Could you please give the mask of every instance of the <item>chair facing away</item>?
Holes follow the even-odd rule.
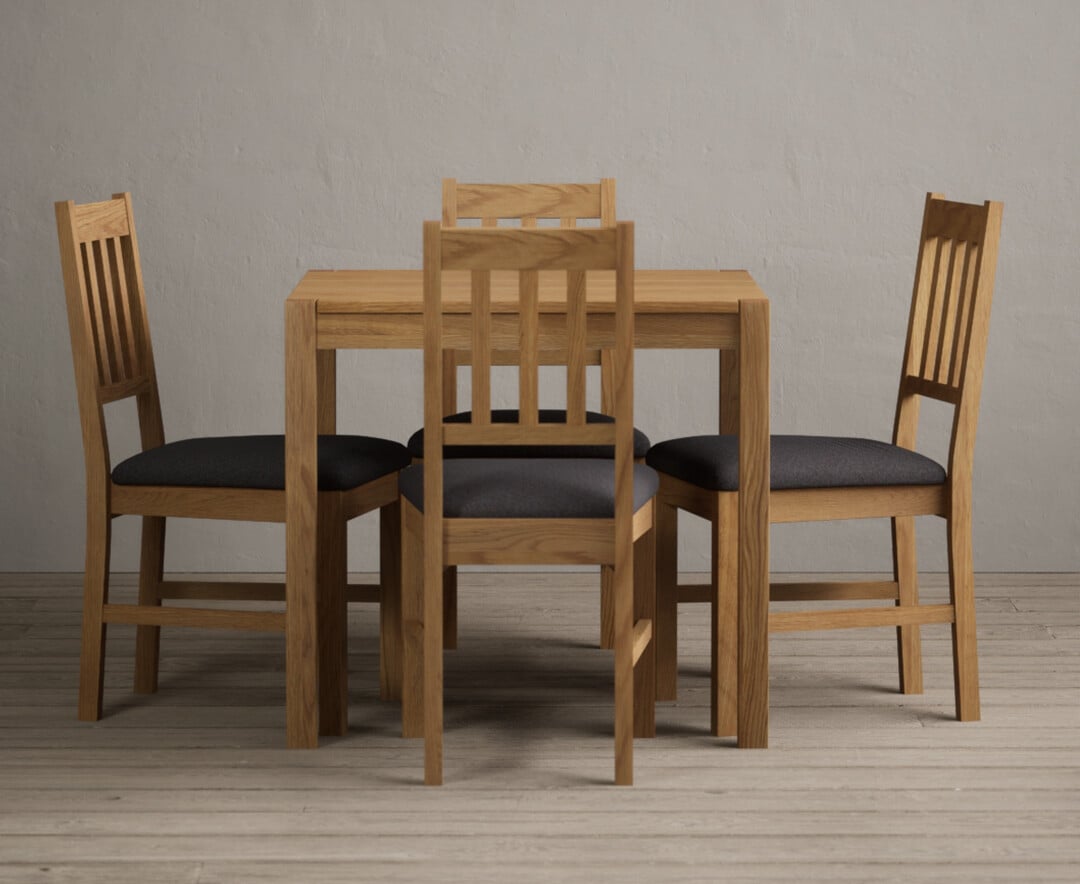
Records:
[[[597,221],[602,229],[616,224],[615,179],[606,177],[596,184],[470,184],[448,178],[442,181],[442,223],[444,227],[457,227],[461,221],[479,221],[483,228],[498,228],[500,220],[518,221],[523,229],[536,228],[539,221],[557,220],[562,228],[576,228],[581,221]],[[587,411],[587,422],[609,421],[613,412],[612,349],[598,348],[585,351],[586,364],[600,366],[600,412]],[[456,647],[456,567],[447,567],[444,616],[446,625],[444,637],[448,648]],[[601,582],[601,647],[611,648],[613,631],[610,568],[603,566]],[[611,457],[613,452],[601,446],[575,446],[562,451],[549,447],[541,456],[590,456]],[[447,384],[444,388],[444,414],[453,421],[468,421],[468,412],[457,412],[457,384]],[[444,372],[453,377],[459,367],[469,365],[469,350],[449,349],[444,354]],[[482,456],[528,456],[541,453],[521,446],[489,447]],[[518,365],[518,350],[514,348],[494,351],[491,358],[494,365]],[[634,458],[643,459],[650,445],[648,437],[640,430],[634,429]],[[423,429],[412,435],[406,444],[413,458],[423,458]],[[516,420],[513,409],[500,409],[493,412],[493,421]],[[541,422],[566,419],[560,411],[544,409],[540,414]],[[444,455],[453,457],[477,455],[475,448],[447,449]],[[541,364],[558,364],[559,354],[541,352]]]
[[[971,527],[972,462],[1003,204],[967,205],[927,194],[892,442],[822,436],[772,436],[770,518],[773,523],[890,517],[894,558],[892,582],[772,584],[771,601],[894,599],[895,606],[770,613],[769,632],[877,626],[896,626],[901,692],[922,693],[920,624],[951,623],[952,629],[956,714],[961,721],[980,718]],[[676,613],[678,601],[709,601],[712,606],[712,727],[715,735],[733,735],[736,727],[737,493],[737,438],[712,435],[669,440],[654,446],[646,460],[662,475],[658,499],[657,602],[658,698],[675,699],[677,678]],[[938,515],[947,522],[950,604],[919,605],[914,516]],[[698,587],[679,587],[676,575],[676,512],[681,508],[713,522],[713,584],[703,598]],[[954,410],[947,469],[915,451],[921,397],[947,402]]]
[[[163,599],[283,600],[282,584],[163,580],[166,517],[285,522],[283,436],[198,437],[166,444],[130,195],[125,193],[106,201],[79,205],[67,200],[55,205],[85,457],[87,520],[86,555],[78,715],[83,721],[101,718],[107,624],[136,624],[135,691],[152,694],[158,687],[160,626],[216,627],[285,633],[287,612],[162,606]],[[319,438],[319,611],[324,642],[319,649],[321,731],[339,735],[347,730],[346,523],[351,518],[384,506],[391,517],[397,514],[398,472],[409,460],[406,448],[398,443],[370,437],[328,435]],[[112,517],[142,515],[141,557],[137,605],[110,603],[108,587]],[[142,451],[112,468],[109,452],[104,405],[131,397],[136,399]],[[400,533],[396,518],[384,518],[383,581],[397,583]],[[289,745],[299,745],[291,715],[288,722]]]
[[[614,615],[616,783],[632,783],[632,737],[654,734],[653,578],[653,498],[657,481],[654,471],[633,461],[633,227],[629,223],[601,229],[452,229],[430,221],[424,225],[424,317],[425,429],[423,462],[403,471],[403,615],[405,623],[404,735],[425,737],[425,782],[438,785],[443,779],[443,629],[424,626],[442,623],[444,567],[461,564],[566,563],[611,565]],[[589,341],[605,338],[613,346],[614,422],[586,422],[586,366]],[[613,446],[615,458],[444,458],[443,446],[508,446]],[[519,355],[519,406],[513,420],[492,420],[490,373],[493,353],[516,347]],[[538,370],[544,353],[559,354],[568,371],[565,419],[541,422],[538,404]],[[449,348],[471,350],[472,404],[468,422],[446,420],[446,386],[455,383],[442,354]],[[471,271],[471,302],[467,326],[443,320],[443,271]],[[587,271],[615,270],[616,296],[613,327],[608,312],[593,330],[587,310]],[[491,271],[516,271],[516,285],[497,287]],[[560,309],[541,311],[540,302],[560,301]]]

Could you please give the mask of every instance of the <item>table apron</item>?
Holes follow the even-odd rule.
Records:
[[[317,319],[317,347],[323,350],[350,349],[421,349],[423,345],[423,317],[416,313],[386,314],[320,314]],[[634,342],[636,348],[677,349],[737,349],[739,333],[739,317],[735,314],[701,313],[669,314],[642,313],[635,316]],[[567,327],[565,314],[545,313],[539,315],[539,342],[542,349],[562,349],[566,347]],[[466,313],[443,316],[443,343],[446,348],[471,349],[471,319]],[[492,347],[496,349],[516,349],[519,345],[519,320],[514,314],[493,314],[491,334]],[[611,349],[615,345],[614,314],[589,315],[586,346],[593,349]]]

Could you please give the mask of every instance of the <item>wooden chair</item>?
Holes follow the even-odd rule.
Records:
[[[890,517],[894,557],[894,580],[882,582],[772,584],[770,600],[893,599],[896,606],[770,613],[769,632],[875,626],[896,626],[901,692],[922,693],[920,624],[952,623],[956,716],[964,721],[980,717],[971,536],[972,461],[1002,211],[1002,204],[969,205],[927,195],[892,443],[834,437],[772,436],[769,517],[773,523]],[[733,735],[736,727],[737,439],[732,436],[701,436],[666,441],[652,448],[647,460],[661,475],[657,520],[657,609],[658,698],[676,698],[676,611],[679,601],[709,601],[712,605],[712,727],[714,735]],[[919,605],[914,516],[937,515],[946,519],[949,557],[950,604]],[[712,521],[713,571],[711,588],[676,585],[676,521],[678,508]],[[914,451],[921,396],[943,401],[955,408],[947,469]]]
[[[634,463],[632,447],[633,225],[581,230],[453,229],[429,221],[424,227],[425,403],[424,460],[402,472],[403,518],[403,613],[405,625],[404,735],[425,737],[425,782],[439,785],[443,776],[443,630],[423,627],[442,622],[444,566],[461,564],[550,563],[599,564],[613,566],[616,783],[632,783],[632,737],[654,734],[653,578],[653,497],[657,476],[646,466]],[[585,270],[616,270],[615,323],[591,330],[595,339],[606,329],[614,346],[614,423],[588,424],[585,406],[586,357],[589,340]],[[613,445],[614,461],[595,458],[444,458],[443,446]],[[490,419],[490,354],[516,344],[520,354],[518,420],[499,424]],[[567,420],[541,424],[538,406],[538,367],[544,350],[561,353],[567,368]],[[442,358],[447,347],[471,346],[472,415],[468,423],[445,420],[445,385],[455,383]],[[470,337],[443,327],[442,274],[444,270],[472,271]],[[540,270],[566,270],[566,313],[539,312]],[[519,275],[516,299],[493,298],[491,270],[516,270]]]
[[[106,624],[136,624],[135,692],[150,693],[157,691],[160,626],[190,626],[285,632],[286,613],[161,605],[164,599],[283,600],[284,586],[271,583],[222,583],[163,580],[165,521],[169,517],[285,522],[284,436],[248,436],[190,439],[166,444],[130,195],[125,193],[103,202],[80,205],[60,201],[55,206],[83,438],[87,486],[87,538],[78,714],[83,721],[101,718]],[[319,439],[320,593],[318,610],[324,642],[320,649],[320,717],[323,734],[342,734],[347,729],[346,524],[352,518],[381,507],[383,535],[382,585],[399,594],[400,517],[398,507],[398,471],[410,461],[406,449],[396,442],[368,437],[325,435]],[[142,515],[141,561],[137,604],[111,604],[108,596],[111,520],[118,515]],[[136,398],[142,451],[111,468],[104,405],[130,397]],[[378,600],[380,587],[348,587],[353,596]]]
[[[604,178],[597,184],[465,184],[448,177],[442,181],[442,222],[444,227],[457,227],[461,221],[479,221],[483,228],[496,228],[501,220],[518,220],[523,229],[536,228],[540,221],[558,220],[562,228],[576,228],[582,220],[596,220],[601,228],[614,227],[616,218],[614,178]],[[586,350],[586,365],[601,367],[600,412],[586,411],[586,422],[604,422],[613,414],[612,349]],[[449,566],[446,573],[444,614],[446,648],[456,648],[457,577],[455,567]],[[601,568],[601,648],[612,648],[613,632],[610,567]],[[444,415],[451,421],[469,421],[469,412],[457,412],[457,384],[447,384],[444,388]],[[611,456],[611,452],[603,447],[574,446],[562,451],[549,446],[543,456]],[[444,354],[444,372],[454,377],[459,367],[469,366],[469,350],[447,349]],[[538,452],[519,446],[487,446],[484,457],[521,457],[536,456]],[[493,365],[518,365],[517,349],[494,350],[491,356]],[[634,428],[634,458],[643,460],[650,446],[648,436]],[[423,458],[423,432],[420,428],[406,443],[414,459]],[[499,409],[492,412],[492,421],[499,422],[517,420],[513,409]],[[540,411],[540,422],[565,420],[564,411],[544,409]],[[476,457],[476,450],[458,447],[446,449],[444,457]],[[541,352],[541,364],[558,364],[559,354]]]

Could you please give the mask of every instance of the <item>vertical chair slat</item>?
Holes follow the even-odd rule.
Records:
[[[477,424],[489,424],[491,415],[491,354],[490,271],[474,270],[471,275],[472,283],[472,346],[471,361],[472,383],[472,423]]]
[[[457,226],[457,183],[455,178],[448,178],[442,180],[442,225],[448,227]]]
[[[102,239],[97,242],[99,258],[98,269],[101,299],[105,306],[108,320],[109,350],[115,380],[120,381],[129,377],[125,363],[120,324],[118,314],[118,300],[115,294],[111,264],[109,258],[108,239]]]
[[[602,178],[600,185],[600,221],[601,227],[612,227],[616,225],[615,178]]]
[[[114,237],[109,239],[110,247],[110,267],[114,276],[114,289],[119,306],[119,311],[122,318],[124,341],[128,359],[128,368],[130,376],[138,376],[141,371],[141,362],[136,339],[134,317],[123,262],[122,248],[120,238]]]
[[[586,337],[587,333],[586,288],[586,273],[582,271],[567,271],[567,330],[568,334],[567,373],[567,423],[571,425],[583,425],[586,421]]]
[[[102,313],[93,245],[93,241],[82,244],[82,248],[86,285],[87,299],[93,319],[93,330],[99,375],[102,384],[112,384],[115,379],[112,373],[107,351],[105,320]]]
[[[534,270],[522,270],[519,275],[520,355],[519,371],[520,421],[523,425],[534,426],[538,424],[539,367],[538,340],[538,272]]]
[[[951,355],[947,378],[947,382],[958,387],[960,383],[963,352],[969,333],[969,323],[971,312],[977,268],[982,245],[969,243],[965,257],[964,268],[960,286],[953,340],[951,344]]]
[[[926,325],[919,377],[931,380],[932,359],[940,331],[940,320],[943,283],[942,277],[947,274],[952,247],[952,241],[940,236],[937,247],[929,301],[927,306]]]
[[[959,290],[966,266],[966,255],[968,244],[963,241],[955,241],[951,252],[946,284],[943,292],[942,315],[932,379],[943,384],[948,383],[951,354],[959,297]]]

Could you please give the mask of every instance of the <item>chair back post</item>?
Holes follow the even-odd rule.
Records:
[[[616,566],[628,574],[633,564],[633,536],[632,521],[634,509],[633,476],[634,467],[633,430],[634,380],[633,373],[634,316],[634,226],[631,221],[616,224],[616,275],[615,342],[613,357],[614,410],[616,439],[615,444],[615,484]]]
[[[949,201],[939,193],[927,193],[893,435],[894,444],[914,450],[916,446],[920,397],[927,396],[954,406],[948,471],[953,485],[970,474],[1000,230],[1002,203],[988,201],[981,206]]]
[[[58,235],[83,444],[88,502],[95,498],[108,500],[110,461],[103,405],[99,396],[100,386],[98,360],[87,292],[74,201],[55,203]]]
[[[424,370],[424,497],[423,540],[425,581],[441,582],[443,551],[442,525],[443,517],[443,388],[445,383],[454,383],[454,378],[444,376],[442,336],[442,241],[440,223],[428,220],[423,226]]]

